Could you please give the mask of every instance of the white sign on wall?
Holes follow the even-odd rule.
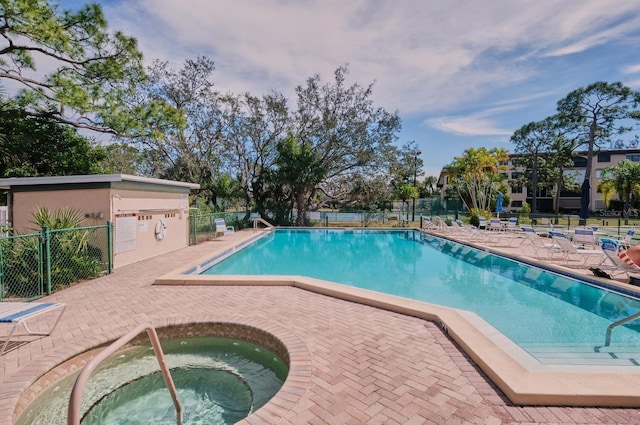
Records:
[[[115,254],[130,251],[136,249],[136,243],[137,217],[135,213],[131,213],[129,214],[121,214],[115,215]]]

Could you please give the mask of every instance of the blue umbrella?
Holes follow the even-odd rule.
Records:
[[[499,215],[503,210],[503,205],[502,207],[503,201],[503,195],[502,193],[498,193],[497,198],[496,207],[496,211],[498,218],[499,216]]]

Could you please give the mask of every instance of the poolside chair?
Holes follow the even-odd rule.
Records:
[[[598,245],[596,237],[595,232],[592,228],[586,227],[584,228],[576,228],[574,231],[574,235],[572,241],[574,245],[587,246],[593,248],[597,247]]]
[[[518,231],[517,223],[518,221],[517,217],[511,217],[513,218],[509,218],[508,222],[506,224],[506,230],[511,231]]]
[[[489,223],[489,225],[488,230],[493,231],[501,231],[505,230],[505,228],[499,218],[492,218]]]
[[[438,225],[432,218],[428,217],[423,217],[423,220],[422,225],[420,230],[424,230],[425,231],[430,230],[435,231],[439,230],[439,226]]]
[[[627,248],[633,244],[633,237],[635,236],[636,230],[634,229],[628,229],[625,235],[620,239],[619,240],[624,247]]]
[[[476,227],[470,224],[466,224],[461,220],[457,219],[459,220],[455,220],[455,224],[458,226],[458,232],[455,234],[462,239],[470,241],[481,241],[484,237],[485,232],[481,231]]]
[[[43,336],[47,336],[51,334],[57,325],[67,304],[57,303],[8,302],[0,302],[0,323],[9,324],[9,329],[5,336],[0,337],[4,339],[0,353],[2,356],[10,346],[12,337],[16,336],[16,332],[21,324],[28,335]],[[37,329],[33,330],[29,327],[29,323],[38,317],[55,311],[57,317],[51,323],[51,320],[43,321],[46,325],[37,325]],[[13,347],[17,346],[17,340],[11,346]]]
[[[540,259],[552,259],[558,256],[559,252],[558,252],[556,243],[551,239],[542,237],[536,233],[535,229],[531,226],[525,225],[521,225],[522,234],[525,239],[520,245],[521,251],[524,256],[533,256]]]
[[[215,219],[215,231],[216,237],[218,234],[222,234],[222,236],[229,233],[233,233],[235,231],[234,230],[233,226],[227,226],[225,220],[222,218],[217,218],[219,219]]]
[[[630,279],[632,273],[636,274],[640,274],[640,266],[633,262],[626,252],[626,250],[620,241],[610,238],[599,238],[600,247],[611,264],[605,266],[604,262],[597,267],[602,270],[607,270],[611,275],[626,274]]]
[[[479,222],[478,225],[478,229],[485,230],[486,230],[488,225],[487,220],[485,217],[478,217]]]
[[[581,246],[583,245],[576,245],[570,240],[566,234],[561,232],[550,230],[548,235],[553,238],[555,245],[554,250],[562,255],[562,260],[567,264],[573,261],[577,261],[585,265],[599,265],[602,261],[604,257],[604,252],[600,249],[586,249]]]

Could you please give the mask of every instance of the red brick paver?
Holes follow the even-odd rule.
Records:
[[[21,395],[36,379],[61,362],[94,346],[119,337],[141,322],[153,322],[157,327],[178,323],[217,321],[236,322],[260,327],[275,334],[291,335],[285,342],[301,365],[285,384],[286,391],[245,420],[246,424],[536,424],[640,424],[640,409],[537,407],[514,407],[454,343],[434,324],[423,320],[316,294],[292,287],[186,286],[152,286],[154,279],[209,253],[234,239],[227,237],[228,241],[208,242],[117,269],[113,274],[61,291],[47,300],[68,303],[67,311],[53,335],[30,343],[8,353],[0,359],[0,425],[11,424]]]

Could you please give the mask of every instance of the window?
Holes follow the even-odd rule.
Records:
[[[521,175],[517,172],[513,171],[512,173],[511,171],[511,178],[514,179],[518,178]]]
[[[599,153],[598,156],[597,162],[611,162],[611,155],[608,153]]]
[[[627,156],[626,154],[626,159],[630,161],[636,162],[640,162],[640,154],[628,154]]]
[[[523,201],[517,201],[513,200],[515,201],[511,201],[511,207],[516,208],[522,208],[523,204]]]
[[[586,162],[587,162],[586,158],[582,157],[573,157],[572,159],[575,167],[581,168],[582,167],[586,167]]]
[[[599,179],[608,177],[610,173],[606,172],[605,173],[603,169],[596,169],[596,178],[598,178]]]
[[[523,186],[521,185],[518,185],[511,187],[511,193],[523,193]]]

